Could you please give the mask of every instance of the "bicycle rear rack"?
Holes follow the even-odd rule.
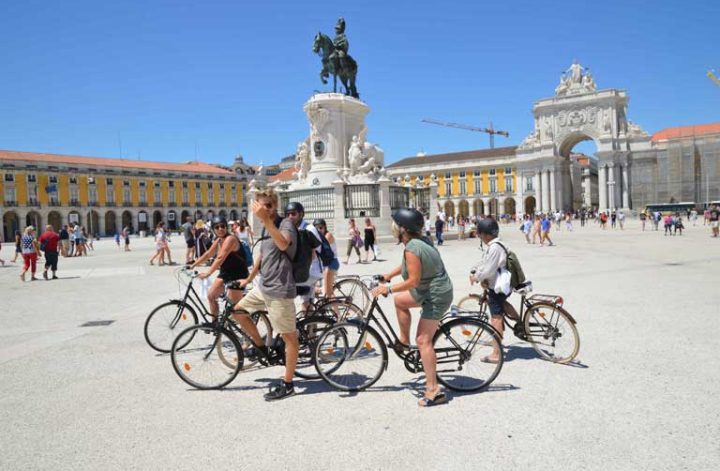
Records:
[[[535,293],[525,299],[531,303],[546,303],[560,307],[562,307],[564,301],[562,297],[558,295],[547,294],[543,294]]]

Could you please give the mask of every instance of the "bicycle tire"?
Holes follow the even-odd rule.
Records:
[[[343,322],[355,319],[356,320],[362,320],[366,312],[360,306],[342,299],[338,299],[329,301],[321,305],[313,314],[313,316],[322,316],[331,319],[335,322]]]
[[[524,324],[526,339],[542,358],[556,363],[565,364],[570,362],[577,356],[580,346],[580,338],[573,318],[563,308],[546,303],[533,303],[526,312]],[[557,340],[562,338],[569,339],[570,343],[557,354]],[[569,342],[563,342],[564,346]]]
[[[377,382],[387,368],[388,358],[387,348],[377,331],[365,323],[361,322],[346,322],[336,324],[325,332],[315,346],[313,358],[315,365],[320,377],[327,383],[337,389],[350,392],[357,392],[365,389]]]
[[[333,286],[333,297],[343,297],[348,299],[348,301],[356,305],[366,314],[372,302],[368,287],[360,279],[352,278],[347,278],[336,282]]]
[[[437,356],[436,374],[438,381],[448,388],[456,391],[469,392],[479,391],[488,387],[498,377],[504,362],[504,357],[500,338],[496,331],[489,325],[475,318],[469,317],[459,317],[440,325],[433,339],[433,346]],[[488,359],[495,349],[499,352],[499,358],[497,363],[490,363]]]
[[[164,353],[169,353],[176,335],[183,330],[190,326],[198,324],[198,316],[191,305],[181,300],[176,299],[161,304],[151,311],[144,324],[143,333],[146,341],[150,347],[159,352]],[[175,323],[178,316],[181,318]],[[159,333],[156,338],[155,332]]]
[[[203,324],[189,327],[181,332],[176,338],[171,349],[171,361],[176,374],[186,383],[194,388],[203,390],[212,389],[221,389],[234,380],[237,375],[242,368],[244,359],[242,350],[235,334],[225,328]],[[228,358],[237,359],[228,366]],[[190,337],[190,341],[186,341],[186,337]],[[182,343],[184,347],[179,348]]]
[[[332,320],[324,317],[317,316],[312,318],[304,319],[298,322],[297,326],[299,346],[298,358],[295,373],[296,376],[305,379],[319,379],[320,377],[314,363],[313,356],[315,345],[322,335],[336,323]]]
[[[482,295],[476,294],[470,294],[460,299],[460,300],[457,304],[458,308],[462,311],[477,312],[481,312],[482,302]]]

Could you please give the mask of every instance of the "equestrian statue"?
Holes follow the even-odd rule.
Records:
[[[313,51],[321,56],[322,66],[320,77],[323,84],[327,84],[329,76],[333,74],[333,91],[337,93],[337,81],[338,76],[345,90],[344,94],[360,99],[355,85],[357,70],[357,64],[353,58],[348,54],[349,44],[345,32],[345,19],[339,18],[335,27],[336,35],[332,41],[327,35],[319,32],[315,35],[313,46]]]

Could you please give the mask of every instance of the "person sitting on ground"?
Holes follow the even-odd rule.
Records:
[[[436,356],[433,346],[433,337],[438,328],[439,322],[450,306],[453,296],[453,288],[440,254],[430,241],[422,237],[425,217],[415,209],[399,209],[392,216],[393,223],[392,228],[393,234],[404,247],[402,264],[383,276],[387,283],[372,290],[373,297],[395,293],[394,302],[400,330],[399,341],[393,348],[405,350],[409,348],[411,320],[410,308],[422,307],[421,316],[417,328],[416,340],[426,378],[426,388],[423,398],[417,403],[422,407],[432,406],[447,402],[447,398],[438,385],[436,373]],[[391,286],[390,282],[396,275],[401,275],[404,280]]]
[[[493,289],[497,280],[499,268],[505,268],[507,263],[507,253],[499,238],[499,226],[494,219],[486,218],[478,226],[479,235],[488,248],[483,254],[483,258],[473,269],[470,276],[470,285],[478,282],[487,290],[488,304],[491,316],[491,326],[500,334],[501,340],[504,332],[504,324],[503,315],[508,315],[511,319],[518,320],[519,316],[516,310],[506,299],[510,296],[503,293],[496,293]],[[491,355],[483,360],[492,363],[497,363],[500,358],[500,350],[494,350]]]

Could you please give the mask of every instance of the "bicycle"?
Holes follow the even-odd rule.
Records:
[[[171,347],[171,361],[176,374],[185,382],[191,386],[201,390],[222,388],[232,382],[244,367],[247,359],[250,365],[257,363],[265,367],[285,364],[284,343],[279,333],[273,338],[271,329],[263,337],[267,350],[263,351],[231,317],[238,312],[233,310],[233,303],[227,301],[227,291],[220,297],[226,304],[214,322],[189,326],[178,334]],[[318,379],[313,362],[314,341],[335,322],[325,316],[314,316],[297,322],[297,327],[300,347],[295,375],[307,379]],[[252,318],[258,317],[257,324],[270,324],[265,311],[252,313]]]
[[[319,376],[331,386],[344,391],[360,391],[373,385],[388,367],[388,346],[403,361],[406,369],[413,374],[422,371],[421,359],[417,347],[403,345],[375,297],[364,319],[355,319],[336,324],[327,330],[316,343],[313,358]],[[433,343],[437,358],[437,380],[451,390],[470,392],[481,390],[489,386],[498,375],[503,365],[503,360],[500,336],[488,323],[478,318],[445,315],[440,321]],[[501,353],[498,362],[488,362],[493,351]],[[383,280],[382,276],[375,276],[370,287],[374,288]],[[376,312],[381,316],[382,324],[376,315]],[[371,325],[376,324],[378,331]]]
[[[369,286],[372,282],[372,276],[349,275],[337,276],[337,280],[333,286],[333,297],[345,298],[360,308],[364,313],[367,312],[371,304],[371,298]]]
[[[179,286],[183,284],[180,276],[184,275],[189,279],[182,298],[170,300],[161,304],[151,311],[144,324],[144,337],[149,346],[160,353],[169,353],[177,333],[188,327],[199,323],[198,312],[204,323],[212,322],[212,316],[194,287],[193,282],[198,277],[198,272],[183,267],[175,271]],[[269,321],[264,327],[266,331],[270,329]],[[226,287],[233,283],[225,283]],[[226,295],[223,299],[227,300]]]
[[[572,361],[579,353],[580,341],[574,317],[563,308],[564,299],[560,296],[545,294],[534,294],[528,297],[527,294],[532,292],[532,281],[527,281],[517,286],[513,291],[521,295],[519,317],[512,325],[507,315],[503,316],[505,325],[512,330],[515,336],[522,340],[530,343],[533,348],[542,358],[557,363],[566,364]],[[457,306],[460,313],[469,313],[487,320],[489,316],[487,306],[487,290],[482,294],[470,294],[459,301]]]

